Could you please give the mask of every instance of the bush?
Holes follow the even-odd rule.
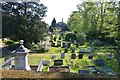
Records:
[[[71,33],[67,33],[65,36],[65,41],[69,41],[71,38],[72,42],[73,40],[77,40],[77,38],[75,34]]]
[[[4,40],[5,45],[10,45],[14,44],[14,41],[12,40],[6,40],[5,42]]]

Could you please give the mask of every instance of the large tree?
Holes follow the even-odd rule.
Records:
[[[16,40],[22,39],[26,41],[24,42],[30,43],[34,42],[36,43],[41,39],[43,38],[47,31],[47,25],[46,23],[42,21],[42,18],[46,16],[47,8],[47,7],[43,5],[45,4],[34,2],[21,2],[17,1],[19,2],[1,2],[2,6],[2,28],[3,26],[2,31],[3,37],[5,37]]]

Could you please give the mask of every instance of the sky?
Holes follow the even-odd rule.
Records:
[[[80,2],[81,4],[81,0],[41,0],[41,4],[42,2],[46,7],[47,5],[48,11],[46,14],[47,15],[43,20],[50,25],[54,17],[56,20],[56,22],[61,22],[63,17],[63,20],[66,24],[68,19],[69,18],[72,11],[76,11],[77,10],[77,6]]]

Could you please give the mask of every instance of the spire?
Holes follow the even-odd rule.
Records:
[[[62,17],[62,21],[63,23],[63,19]]]

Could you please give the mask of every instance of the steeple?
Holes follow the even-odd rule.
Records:
[[[62,21],[63,23],[63,19],[62,17]]]

